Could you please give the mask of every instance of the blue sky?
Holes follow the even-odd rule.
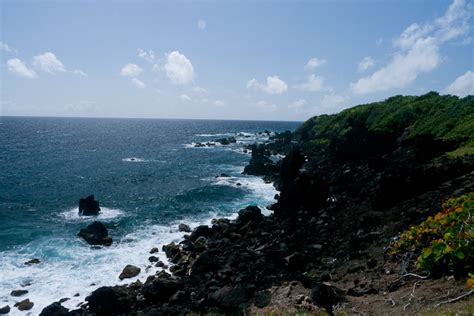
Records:
[[[303,120],[317,114],[334,113],[353,105],[381,100],[396,94],[422,94],[431,90],[462,96],[474,93],[473,35],[471,28],[474,2],[470,0],[439,1],[435,0],[387,1],[210,1],[206,2],[112,1],[1,1],[0,40],[1,66],[0,71],[1,115],[184,118],[292,120]]]

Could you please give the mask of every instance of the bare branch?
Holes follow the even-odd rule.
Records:
[[[461,300],[461,299],[470,295],[474,293],[474,289],[472,289],[467,292],[457,297],[444,301],[437,303],[434,307],[436,308],[440,306],[441,305],[455,302]]]

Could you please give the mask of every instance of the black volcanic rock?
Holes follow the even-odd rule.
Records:
[[[98,315],[108,315],[119,314],[124,315],[131,311],[132,305],[135,300],[135,295],[132,289],[122,286],[115,286],[113,287],[102,287],[98,289],[93,292],[85,299],[88,303],[90,311]]]
[[[34,305],[35,304],[28,299],[25,299],[25,300],[18,302],[14,305],[14,306],[18,308],[18,310],[23,311],[30,310]]]
[[[140,273],[141,269],[138,267],[131,265],[127,265],[123,270],[119,276],[119,279],[122,280],[126,278],[131,278],[136,276]]]
[[[104,224],[95,220],[93,223],[89,225],[85,228],[81,229],[77,236],[84,238],[86,242],[92,245],[99,245],[110,246],[112,243],[112,238],[108,235],[108,231]]]
[[[69,310],[61,305],[59,302],[55,302],[51,304],[43,309],[39,316],[65,316],[69,314]]]
[[[252,151],[251,158],[248,165],[244,169],[244,174],[261,176],[265,176],[273,174],[275,170],[272,160],[268,157],[269,153],[263,144],[259,145],[255,144],[250,147]]]
[[[250,221],[258,221],[262,219],[263,215],[261,214],[261,210],[256,206],[251,205],[253,206],[247,206],[246,208],[239,211],[238,214],[237,222],[244,224],[245,224]]]
[[[100,211],[99,202],[95,200],[95,199],[94,195],[91,195],[85,198],[81,198],[79,201],[79,215],[84,216],[90,216],[97,215]]]
[[[0,309],[0,314],[8,314],[10,311],[10,306],[7,305],[1,308]]]

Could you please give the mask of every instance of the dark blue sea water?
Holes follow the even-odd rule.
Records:
[[[177,231],[177,225],[182,222],[195,226],[201,223],[208,223],[215,216],[234,216],[236,211],[250,203],[264,207],[272,202],[275,191],[271,184],[265,184],[260,178],[240,175],[250,156],[242,151],[243,144],[266,141],[267,137],[257,133],[265,130],[276,131],[293,130],[299,123],[287,122],[176,120],[60,118],[34,118],[0,117],[0,305],[13,304],[18,300],[9,295],[11,290],[24,288],[30,292],[26,296],[36,304],[31,313],[36,314],[47,304],[64,297],[72,298],[64,304],[70,308],[84,300],[85,296],[99,286],[120,283],[117,276],[126,264],[134,264],[142,268],[141,279],[157,270],[153,267],[147,269],[148,252],[153,247],[179,240],[183,235]],[[102,211],[98,219],[106,223],[115,242],[110,248],[94,249],[75,236],[77,232],[93,220],[79,217],[77,207],[78,199],[93,193],[101,203]],[[238,142],[229,146],[218,146],[195,148],[192,144],[230,136],[236,137]],[[40,258],[41,264],[27,267],[23,263],[32,258]],[[222,173],[228,174],[232,177],[214,177]],[[165,259],[164,254],[160,253],[160,259]]]

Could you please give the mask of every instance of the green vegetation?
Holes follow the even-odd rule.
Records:
[[[443,205],[442,211],[430,217],[419,225],[411,226],[408,230],[401,234],[399,239],[390,245],[389,254],[396,256],[405,257],[414,254],[416,258],[415,266],[418,270],[438,273],[443,272],[465,276],[472,270],[472,261],[474,254],[474,246],[473,242],[474,238],[474,192],[468,194],[447,200]]]
[[[449,95],[441,96],[434,91],[421,96],[393,96],[382,102],[360,105],[343,111],[337,114],[316,116],[305,122],[295,133],[298,138],[310,147],[327,150],[335,156],[344,159],[364,158],[371,156],[385,153],[394,149],[399,141],[408,144],[415,141],[418,148],[420,144],[428,147],[428,151],[434,148],[442,148],[443,153],[449,153],[449,156],[456,156],[468,154],[474,154],[474,95],[461,98]],[[356,156],[355,152],[359,152]]]

